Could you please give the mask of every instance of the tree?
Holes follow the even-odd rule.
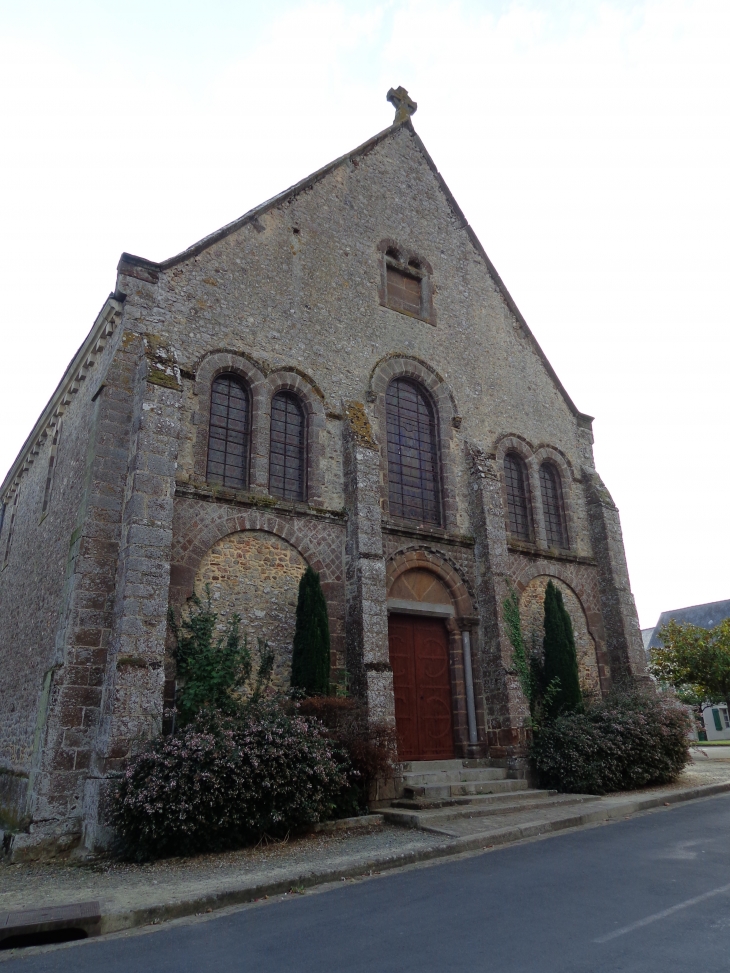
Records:
[[[561,713],[580,710],[582,706],[582,700],[572,622],[563,602],[562,592],[549,580],[546,590],[544,604],[544,634],[543,646],[544,652],[543,675],[545,708],[548,716],[556,716]]]
[[[293,645],[291,686],[302,690],[308,695],[327,695],[329,691],[330,661],[330,639],[327,607],[318,574],[308,567],[300,580],[296,613],[296,625]]]
[[[682,699],[688,702],[697,697],[708,703],[727,702],[730,711],[730,617],[712,629],[708,629],[672,620],[657,633],[662,645],[651,650],[649,671],[659,680],[674,687]]]

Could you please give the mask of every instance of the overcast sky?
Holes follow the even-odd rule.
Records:
[[[384,98],[389,86],[404,85],[418,102],[416,128],[578,408],[594,416],[597,466],[620,509],[631,577],[642,626],[651,626],[664,609],[730,598],[730,550],[728,414],[730,217],[730,4],[725,0],[495,2],[255,2],[218,0],[0,1],[0,271],[3,374],[0,386],[0,477],[5,474],[115,282],[115,267],[123,250],[161,261],[390,125],[394,111]]]

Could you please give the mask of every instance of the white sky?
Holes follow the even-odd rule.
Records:
[[[724,0],[493,2],[257,2],[218,0],[0,1],[0,276],[3,377],[0,386],[0,477],[4,475],[114,284],[116,262],[124,250],[158,260],[172,255],[389,125],[394,111],[384,98],[389,86],[405,85],[419,104],[415,126],[578,408],[595,416],[597,466],[620,508],[631,576],[642,626],[653,625],[662,610],[730,597],[728,489],[728,285],[730,206],[730,5]]]

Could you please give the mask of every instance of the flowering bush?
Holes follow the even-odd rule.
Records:
[[[157,739],[128,764],[115,798],[112,815],[126,855],[141,859],[223,850],[253,842],[265,835],[275,837],[330,816],[347,781],[346,771],[319,723],[294,713],[288,713],[270,703],[252,706],[236,719],[212,712],[202,712],[177,735]]]
[[[325,728],[346,770],[347,782],[337,802],[336,816],[354,815],[366,811],[370,786],[378,779],[390,776],[396,753],[395,729],[387,725],[374,724],[369,721],[366,706],[358,700],[350,697],[315,696],[302,699],[295,704],[297,711],[302,715],[317,719]]]
[[[529,755],[542,786],[565,792],[602,794],[668,783],[675,779],[689,760],[689,720],[685,711],[673,701],[635,691],[614,694],[603,701],[588,707],[585,712],[565,714],[535,728]]]

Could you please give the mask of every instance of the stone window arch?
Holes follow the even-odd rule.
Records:
[[[266,421],[266,434],[265,453],[267,465],[266,489],[271,495],[280,497],[280,493],[273,492],[271,488],[271,467],[272,459],[271,438],[273,427],[273,405],[279,393],[289,393],[294,396],[303,417],[304,441],[304,466],[303,489],[299,498],[314,506],[322,506],[325,490],[324,470],[326,427],[325,398],[322,391],[313,379],[299,370],[291,367],[282,367],[271,372],[267,379],[267,400],[264,406]],[[285,498],[295,503],[293,495]]]
[[[299,397],[293,392],[283,389],[273,396],[271,404],[271,425],[269,449],[269,493],[284,500],[304,501],[306,497],[307,441],[306,416]]]
[[[563,492],[560,474],[555,464],[549,461],[544,461],[539,467],[539,475],[545,536],[548,547],[562,549],[567,549],[569,545],[567,535],[565,510],[563,500]]]
[[[249,391],[241,377],[232,372],[224,372],[214,379],[211,386],[206,479],[209,484],[218,484],[231,489],[242,490],[247,489],[250,451],[250,422],[251,408]]]
[[[432,269],[428,261],[417,254],[403,247],[393,240],[385,239],[378,246],[381,263],[381,284],[379,295],[381,305],[431,324],[436,324],[433,302]]]
[[[505,453],[503,461],[504,479],[506,494],[506,516],[509,535],[514,538],[526,541],[531,541],[533,537],[529,482],[527,466],[521,455],[516,451],[512,449]]]
[[[415,380],[401,376],[390,382],[386,394],[386,424],[388,471],[388,502],[391,516],[425,525],[442,526],[439,450],[434,406],[424,388]]]
[[[367,402],[372,404],[373,429],[380,446],[383,477],[381,488],[381,506],[386,519],[392,516],[389,500],[386,394],[390,383],[397,378],[409,378],[426,391],[434,411],[434,422],[437,435],[441,498],[441,526],[448,531],[458,530],[455,472],[451,461],[456,449],[456,430],[460,429],[462,421],[453,395],[448,385],[435,369],[423,360],[410,356],[394,353],[379,360],[374,366],[368,383]]]
[[[242,383],[248,393],[249,415],[249,437],[246,485],[244,489],[265,493],[268,487],[268,445],[269,427],[268,414],[269,390],[263,368],[254,360],[236,352],[225,350],[216,350],[205,354],[195,369],[195,382],[190,403],[192,426],[196,431],[193,446],[193,478],[201,484],[208,482],[209,433],[211,422],[212,389],[217,378],[224,375],[236,376]]]

